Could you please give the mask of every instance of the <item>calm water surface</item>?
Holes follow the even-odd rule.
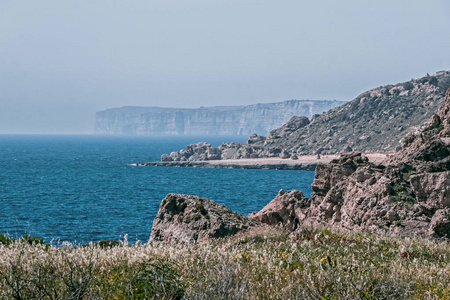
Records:
[[[0,135],[0,232],[15,236],[29,234],[44,237],[46,241],[69,241],[82,243],[104,239],[118,239],[128,234],[131,241],[148,241],[152,224],[161,201],[167,193],[194,194],[209,198],[242,214],[259,210],[276,196],[279,189],[301,189],[308,197],[312,191],[310,187],[315,174],[310,171],[255,170],[157,167],[138,167],[130,165],[137,162],[158,160],[161,154],[182,149],[189,143],[205,141],[217,146],[226,141],[244,141],[244,138],[191,137],[186,138],[124,137],[111,136]]]

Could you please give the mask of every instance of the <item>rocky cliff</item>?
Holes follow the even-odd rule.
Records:
[[[283,137],[270,137],[253,145],[255,147],[260,147],[276,149],[285,149],[291,154],[312,154],[318,151],[324,153],[337,153],[348,147],[354,150],[363,152],[394,151],[401,145],[401,139],[411,131],[418,131],[431,116],[437,112],[438,108],[442,105],[445,93],[450,86],[450,72],[438,72],[436,74],[394,85],[389,85],[373,89],[362,94],[352,101],[341,106],[313,117],[308,125],[299,127],[288,135]]]
[[[220,146],[217,150],[210,149],[220,154],[220,159],[255,158],[270,157],[295,158],[299,155],[312,154],[330,154],[353,151],[370,152],[388,152],[398,150],[405,135],[411,132],[419,132],[430,118],[443,103],[445,92],[450,86],[450,72],[441,71],[433,75],[395,85],[389,85],[373,89],[362,94],[352,101],[319,115],[314,115],[310,121],[305,118],[295,117],[279,128],[271,131],[265,136],[251,134],[247,143],[227,143]],[[162,159],[177,161],[177,157],[186,156],[186,160],[197,160],[198,157],[187,157],[185,153],[181,156],[163,156]],[[198,153],[201,160],[202,155]]]
[[[347,228],[358,228],[380,233],[403,235],[415,235],[450,238],[450,90],[449,88],[443,105],[423,130],[409,135],[403,140],[403,149],[390,157],[378,165],[369,163],[367,158],[356,152],[345,154],[328,164],[318,164],[312,188],[314,192],[310,200],[300,195],[280,193],[265,209],[251,217],[262,222],[272,224],[274,219],[286,219],[287,217],[280,218],[276,215],[289,215],[289,223],[303,226],[325,224]]]
[[[421,131],[409,134],[403,140],[402,149],[379,164],[370,163],[363,154],[355,152],[347,153],[327,164],[318,164],[312,188],[314,192],[309,200],[299,191],[280,191],[276,198],[260,211],[245,217],[234,217],[230,222],[232,228],[248,228],[250,222],[281,226],[288,230],[293,231],[309,226],[328,225],[352,229],[360,229],[378,233],[408,236],[415,235],[438,238],[450,238],[450,89],[448,89],[442,106]],[[164,241],[170,241],[170,237],[178,232],[182,232],[185,225],[177,225],[180,221],[173,223],[173,216],[166,219],[159,218],[164,221],[157,220],[157,227],[152,230],[152,236],[158,235],[160,228],[170,228],[169,237],[158,239]],[[204,236],[208,234],[208,226],[196,227],[195,234]],[[165,216],[165,200],[158,215]],[[214,217],[221,222],[225,219],[219,215]],[[227,235],[234,234],[232,229]],[[189,206],[198,207],[198,203]],[[222,211],[221,214],[230,214]],[[240,221],[243,227],[238,226]]]
[[[315,101],[305,100],[291,100],[283,102],[260,104],[244,106],[205,107],[194,109],[161,108],[155,107],[126,107],[110,109],[96,113],[95,132],[102,134],[152,135],[242,135],[246,136],[252,133],[266,134],[271,130],[284,124],[293,116],[304,116],[311,118],[314,114],[318,114],[341,105],[345,101],[337,101],[319,100]]]

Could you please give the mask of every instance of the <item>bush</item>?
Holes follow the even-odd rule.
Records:
[[[404,90],[412,90],[414,88],[414,84],[412,82],[408,81],[408,82],[403,83],[403,85],[402,85]]]
[[[441,79],[440,78],[438,85],[439,88],[445,91],[447,91],[450,87],[450,77],[445,77]]]
[[[9,245],[12,241],[9,237],[4,235],[0,233],[0,244]]]
[[[437,78],[433,76],[434,77],[430,77],[429,81],[428,81],[430,85],[438,86],[438,82]]]

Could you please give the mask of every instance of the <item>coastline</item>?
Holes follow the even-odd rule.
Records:
[[[176,167],[189,167],[212,168],[222,168],[245,169],[265,169],[288,170],[297,170],[314,171],[318,163],[328,163],[332,160],[340,157],[340,154],[330,154],[328,155],[322,155],[318,159],[316,155],[309,155],[299,156],[297,160],[289,159],[282,159],[277,157],[273,158],[236,159],[224,160],[192,161],[149,162],[137,163],[133,165],[137,166],[153,166]],[[363,155],[367,156],[370,162],[375,163],[380,163],[394,152],[386,152],[384,153],[378,152],[372,153],[363,153]]]

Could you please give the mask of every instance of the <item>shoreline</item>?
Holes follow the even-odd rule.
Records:
[[[263,169],[286,170],[295,170],[314,171],[318,163],[328,163],[332,160],[340,157],[340,154],[330,154],[328,155],[322,155],[318,159],[316,155],[308,155],[300,156],[295,160],[291,159],[271,158],[238,159],[199,161],[186,161],[156,162],[146,162],[133,164],[136,166],[153,166],[176,167],[188,167],[211,168],[221,168],[244,169]],[[383,153],[379,152],[373,153],[361,153],[368,158],[371,163],[380,163],[394,152],[387,152]]]

